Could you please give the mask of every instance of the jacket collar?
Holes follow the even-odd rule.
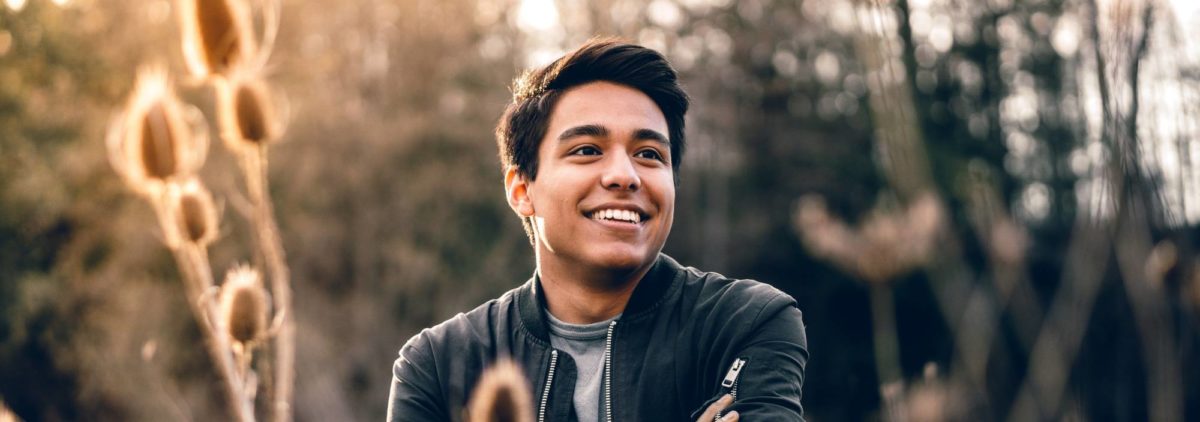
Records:
[[[637,284],[621,317],[622,320],[635,318],[654,309],[664,298],[673,285],[678,283],[680,277],[676,277],[682,270],[681,265],[667,255],[660,253],[651,268]],[[516,302],[518,313],[525,327],[534,337],[548,343],[549,339],[545,310],[546,309],[545,296],[538,274],[535,269],[534,276],[516,291]]]

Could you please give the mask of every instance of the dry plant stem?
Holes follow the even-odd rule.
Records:
[[[901,397],[891,397],[882,390],[891,385],[899,387],[903,385],[903,379],[899,361],[899,349],[896,335],[895,314],[891,287],[881,282],[875,282],[870,285],[870,295],[873,324],[874,353],[878,380],[881,390],[881,396],[885,399],[886,413],[894,417],[899,414],[898,407]]]
[[[896,14],[896,9],[903,13],[902,18],[908,15],[906,3],[890,4],[876,0],[865,0],[866,7],[856,8],[861,27],[854,44],[855,55],[875,77],[868,79],[868,96],[872,119],[877,129],[875,135],[879,164],[890,186],[904,199],[911,199],[921,192],[938,191],[929,170],[928,154],[920,128],[915,123],[913,94],[894,64],[897,54],[889,46],[898,38],[910,49],[912,45],[911,34],[887,32],[884,20]],[[942,315],[956,340],[956,359],[968,368],[968,379],[976,391],[983,391],[986,384],[981,367],[985,366],[990,347],[980,347],[980,337],[993,333],[967,333],[965,315],[969,311],[993,324],[996,320],[997,308],[982,288],[974,288],[970,282],[972,272],[953,246],[961,242],[950,232],[945,232],[939,250],[943,256],[931,266],[930,279]],[[974,334],[969,338],[961,338],[967,334]],[[990,345],[990,339],[984,338],[984,342]]]
[[[1138,329],[1147,376],[1147,391],[1150,420],[1171,422],[1181,420],[1183,409],[1181,370],[1176,344],[1170,328],[1172,323],[1161,289],[1154,288],[1141,271],[1153,245],[1148,225],[1153,220],[1152,213],[1157,196],[1151,190],[1157,188],[1153,182],[1146,183],[1139,172],[1139,159],[1136,145],[1140,96],[1138,80],[1140,65],[1146,54],[1153,23],[1153,4],[1144,4],[1142,19],[1142,32],[1135,45],[1128,66],[1128,80],[1132,96],[1123,131],[1117,131],[1118,144],[1124,147],[1120,161],[1124,166],[1125,182],[1119,189],[1122,206],[1129,210],[1122,213],[1126,218],[1117,222],[1117,241],[1114,245],[1117,261]]]
[[[241,377],[246,378],[250,370],[250,368],[252,353],[248,348],[240,344],[235,344],[233,350],[237,364],[238,372]]]
[[[272,403],[273,421],[291,421],[291,403],[294,374],[294,344],[295,330],[291,309],[290,275],[268,192],[267,161],[267,148],[261,145],[254,149],[245,151],[242,155],[243,170],[254,207],[254,224],[260,249],[263,255],[270,278],[275,311],[282,321],[274,342],[274,376],[271,384],[274,390],[270,396]]]
[[[216,302],[205,299],[204,292],[213,286],[212,276],[206,252],[185,244],[172,247],[172,253],[184,278],[187,301],[197,321],[201,326],[201,333],[210,356],[221,377],[233,417],[239,421],[253,421],[254,417],[252,404],[245,393],[241,379],[237,373],[233,359],[231,346],[227,338],[221,334],[212,317],[217,314]],[[154,203],[163,230],[168,230],[169,220],[165,195]]]
[[[1026,261],[1023,255],[1015,259],[1011,256],[1002,259],[996,249],[1003,247],[996,239],[999,234],[996,229],[1007,221],[1012,221],[994,184],[989,181],[982,181],[969,188],[971,195],[967,202],[968,216],[976,233],[987,233],[983,240],[989,251],[988,265],[995,290],[997,314],[1006,313],[1011,317],[1015,325],[1016,337],[1024,351],[1031,349],[1044,312],[1027,277]],[[988,328],[995,331],[995,325]],[[984,364],[988,360],[984,355]]]
[[[259,45],[261,49],[254,60],[253,69],[264,69],[274,47],[279,28],[281,0],[267,0],[262,2],[263,10],[261,11],[263,30],[263,38]]]
[[[855,54],[876,72],[877,77],[868,82],[869,104],[876,126],[880,128],[876,135],[877,148],[880,152],[880,165],[890,185],[902,198],[911,199],[921,192],[938,192],[929,171],[928,150],[923,143],[924,136],[914,117],[915,101],[910,85],[904,80],[893,59],[898,55],[889,47],[898,39],[905,51],[899,53],[900,59],[914,48],[911,33],[904,30],[905,26],[900,26],[895,33],[886,32],[884,18],[891,17],[908,20],[907,2],[890,3],[878,0],[870,0],[871,8],[875,11],[869,19],[859,18],[860,22],[869,22],[874,25],[859,32],[865,34],[875,34],[877,38],[862,36],[856,39]],[[972,272],[958,252],[961,242],[951,229],[939,234],[938,251],[941,256],[932,264],[930,273],[936,298],[947,324],[955,336],[962,333],[962,318],[972,295],[983,294],[971,286]],[[890,75],[891,82],[885,81],[885,74]]]
[[[207,278],[200,276],[200,288],[196,289],[198,294],[192,294],[189,302],[197,318],[202,320],[202,333],[210,355],[218,367],[237,420],[244,421],[251,421],[255,419],[253,411],[253,404],[244,388],[243,378],[238,375],[232,355],[232,347],[226,336],[221,333],[221,328],[214,322],[213,317],[218,312],[216,302],[200,297],[212,284],[210,274]],[[196,268],[194,272],[198,274],[209,274],[207,258],[202,261],[198,258],[203,255],[197,251],[188,251],[186,249],[176,254],[184,256],[186,260],[190,260]]]
[[[1024,276],[1027,270],[1023,264],[995,264],[993,270],[993,277],[998,284],[1011,286],[1009,290],[1000,294],[999,303],[1001,310],[1006,310],[1013,319],[1018,340],[1025,350],[1031,350],[1037,333],[1037,328],[1045,312],[1037,302],[1036,293],[1030,283],[1029,279]]]
[[[929,172],[927,153],[921,140],[923,135],[914,118],[914,102],[912,93],[893,65],[892,57],[896,54],[888,47],[897,35],[885,32],[883,20],[892,14],[891,7],[878,0],[866,0],[867,7],[856,7],[858,22],[865,26],[859,30],[854,45],[855,56],[877,77],[868,79],[868,98],[873,122],[875,126],[876,150],[879,157],[879,164],[890,185],[906,200],[912,199],[918,194],[929,189],[933,179]]]
[[[1109,227],[1090,221],[1089,217],[1081,214],[1077,223],[1070,236],[1071,242],[1067,249],[1063,280],[1048,310],[1046,318],[1030,352],[1029,365],[1012,409],[1008,414],[1008,421],[1020,421],[1053,419],[1063,399],[1070,369],[1082,343],[1084,333],[1105,275],[1112,248],[1113,235]]]
[[[202,320],[204,338],[210,354],[218,368],[223,380],[237,419],[243,421],[251,421],[255,419],[251,397],[244,388],[243,377],[238,375],[232,355],[232,346],[213,318],[218,312],[216,302],[202,297],[204,292],[213,285],[206,255],[203,251],[189,251],[185,248],[179,255],[183,255],[185,260],[190,260],[195,267],[194,273],[201,275],[196,292],[191,295],[189,302],[198,319]]]
[[[1009,416],[1010,421],[1034,420],[1052,418],[1064,394],[1069,369],[1078,351],[1088,319],[1093,309],[1110,255],[1113,236],[1109,227],[1090,221],[1092,217],[1081,214],[1071,235],[1062,283],[1049,309],[1045,323],[1031,350],[1026,379],[1021,387]],[[1088,0],[1087,4],[1090,15],[1089,29],[1094,57],[1096,61],[1099,93],[1105,122],[1101,131],[1101,142],[1110,142],[1113,114],[1109,100],[1110,92],[1105,74],[1106,62],[1099,45],[1098,6],[1094,0]],[[1118,214],[1128,211],[1117,202]]]
[[[1117,77],[1124,76],[1130,98],[1127,110],[1121,110],[1119,102],[1109,105],[1113,94],[1108,75],[1110,68],[1100,48],[1103,44],[1098,26],[1099,18],[1097,1],[1091,0],[1089,4],[1092,19],[1090,25],[1098,77],[1105,114],[1104,131],[1101,140],[1109,145],[1116,154],[1108,169],[1114,206],[1118,209],[1113,246],[1117,264],[1134,315],[1146,370],[1149,419],[1159,421],[1177,421],[1183,416],[1181,369],[1170,327],[1171,323],[1161,291],[1151,287],[1141,270],[1152,244],[1148,226],[1154,219],[1152,214],[1158,198],[1155,194],[1156,183],[1142,175],[1140,152],[1137,146],[1138,118],[1140,104],[1139,75],[1140,65],[1146,54],[1153,25],[1154,4],[1142,3],[1141,34],[1115,37],[1108,44],[1117,58],[1127,57],[1128,63],[1118,63],[1127,71],[1122,75],[1120,68],[1112,69],[1114,85],[1123,81]],[[1118,54],[1123,47],[1127,55]]]
[[[1117,262],[1138,330],[1146,372],[1146,385],[1149,402],[1149,420],[1167,422],[1181,421],[1184,413],[1182,390],[1181,367],[1176,343],[1171,329],[1172,323],[1161,287],[1156,289],[1145,277],[1142,271],[1152,244],[1145,213],[1146,209],[1127,202],[1126,206],[1132,209],[1125,214],[1129,217],[1118,223],[1117,240],[1114,244]]]

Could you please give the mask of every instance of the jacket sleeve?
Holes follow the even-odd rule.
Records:
[[[737,354],[737,358],[746,360],[737,377],[735,386],[736,396],[734,404],[727,410],[737,410],[742,420],[755,421],[803,421],[803,409],[801,404],[802,388],[808,356],[806,336],[801,312],[789,297],[781,296],[769,301],[760,312],[754,331]],[[779,307],[780,300],[788,302],[787,306]]]
[[[409,421],[450,421],[449,412],[441,394],[437,375],[436,357],[429,339],[429,332],[425,331],[411,338],[400,351],[400,355],[393,365],[393,377],[390,390],[387,417],[388,422]]]

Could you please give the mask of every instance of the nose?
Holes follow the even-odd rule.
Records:
[[[601,182],[605,189],[636,191],[640,186],[640,178],[630,157],[626,154],[610,154],[601,176]]]

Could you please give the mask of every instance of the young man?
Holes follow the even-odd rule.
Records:
[[[791,297],[763,283],[728,278],[681,265],[660,252],[672,227],[675,193],[684,146],[684,117],[689,103],[666,59],[652,50],[611,40],[593,40],[545,67],[525,73],[514,85],[514,99],[496,128],[509,205],[523,221],[536,251],[536,271],[529,281],[494,300],[418,334],[408,341],[395,364],[387,418],[393,421],[457,421],[481,373],[499,358],[510,358],[520,366],[531,387],[538,421],[597,421],[760,420],[802,420],[801,390],[808,353],[801,314]]]

